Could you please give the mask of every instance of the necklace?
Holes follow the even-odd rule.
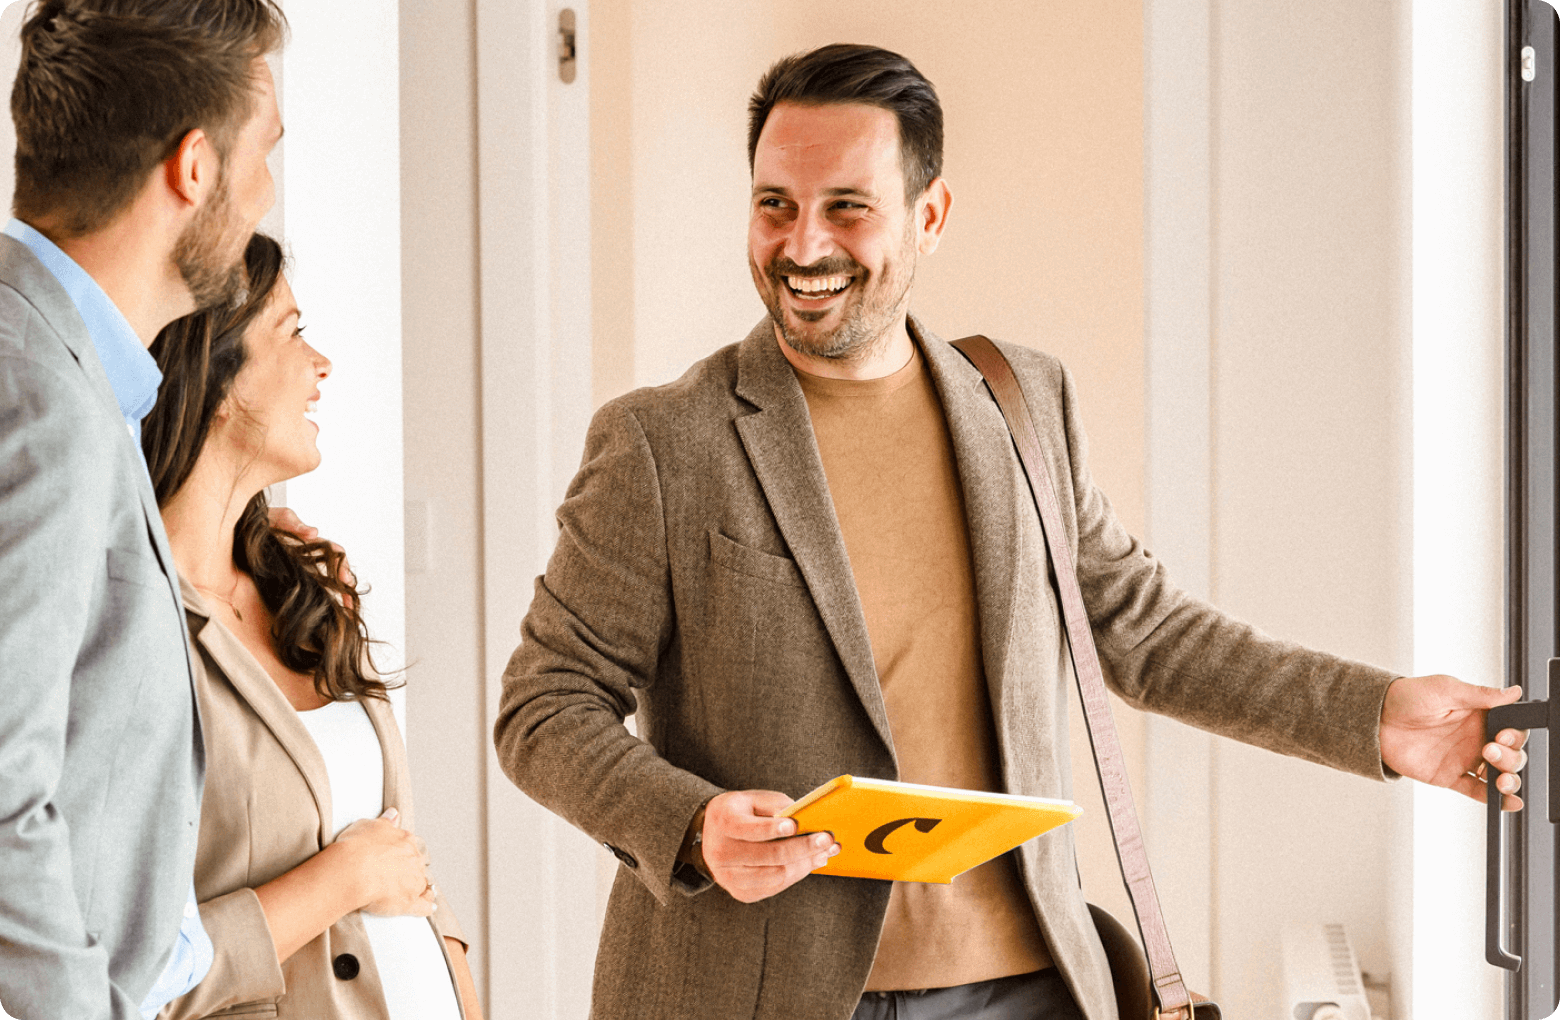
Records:
[[[236,580],[227,595],[201,585],[191,582],[196,589],[218,599],[227,605],[237,620],[243,622],[243,615],[232,600],[232,595],[236,593],[239,581]]]

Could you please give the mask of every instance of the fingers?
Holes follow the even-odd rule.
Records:
[[[1502,795],[1502,811],[1520,811],[1524,805],[1523,798],[1515,795],[1520,786],[1520,777],[1502,773],[1497,775],[1496,788]],[[1487,783],[1470,774],[1463,774],[1453,781],[1448,788],[1481,803],[1487,803],[1488,791]]]
[[[783,867],[827,853],[836,844],[830,833],[812,833],[781,840],[750,842],[739,840],[723,840],[713,844],[706,838],[704,856],[707,866],[727,868],[768,868]]]
[[[290,507],[272,507],[269,511],[269,522],[271,526],[283,530],[292,534],[306,542],[313,541],[319,537],[318,529],[304,523]]]
[[[798,834],[795,820],[776,815],[792,803],[791,798],[773,791],[733,791],[715,797],[706,808],[702,833],[702,853],[705,865],[716,882],[740,902],[754,902],[776,894],[825,864],[840,850],[829,833]]]
[[[1487,803],[1490,783],[1502,797],[1502,811],[1520,811],[1524,805],[1523,799],[1518,795],[1523,781],[1518,773],[1527,765],[1528,755],[1520,748],[1527,734],[1512,730],[1503,730],[1497,737],[1497,741],[1484,746],[1483,757],[1493,768],[1477,770],[1485,774],[1467,773],[1460,776],[1450,785],[1451,789],[1482,803]]]
[[[1503,746],[1515,749],[1523,748],[1528,740],[1529,732],[1515,729],[1504,729],[1497,734],[1495,742]]]
[[[829,859],[841,850],[829,834],[819,833],[790,839],[775,844],[732,844],[746,847],[749,851],[761,846],[776,852],[773,857],[778,863],[766,864],[737,864],[726,862],[717,865],[706,856],[706,863],[715,879],[733,898],[745,903],[756,902],[782,892],[815,870],[826,866]]]
[[[429,880],[422,891],[408,906],[407,913],[413,916],[428,917],[437,910],[437,890],[435,885]]]
[[[1514,703],[1520,700],[1522,696],[1522,689],[1520,685],[1514,685],[1503,689],[1495,690],[1489,702],[1491,708]]]
[[[732,839],[750,842],[760,842],[794,836],[798,828],[794,820],[776,816],[792,802],[791,798],[773,791],[734,791],[719,795],[710,801],[706,809],[703,834],[707,857],[709,843],[719,839]]]
[[[1482,752],[1483,758],[1499,772],[1508,774],[1520,772],[1527,764],[1527,753],[1517,745],[1506,744],[1498,740],[1485,745]],[[1500,736],[1516,732],[1507,729]]]

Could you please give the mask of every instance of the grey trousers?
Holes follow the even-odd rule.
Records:
[[[1083,1015],[1057,969],[1053,967],[1032,973],[946,988],[917,991],[864,993],[851,1020],[1083,1020]]]

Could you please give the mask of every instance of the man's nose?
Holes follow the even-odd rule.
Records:
[[[833,253],[835,245],[827,224],[820,215],[803,211],[797,216],[786,239],[784,254],[797,266],[806,267]]]

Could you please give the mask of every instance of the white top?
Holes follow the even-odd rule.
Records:
[[[390,1020],[458,1020],[460,1013],[454,982],[441,951],[436,931],[428,919],[412,916],[387,917],[361,913],[383,988]],[[329,778],[333,816],[330,827],[333,837],[356,820],[378,817],[384,811],[383,754],[374,726],[359,701],[337,701],[316,710],[297,713],[323,756]]]

